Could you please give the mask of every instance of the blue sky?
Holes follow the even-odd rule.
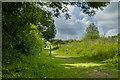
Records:
[[[61,17],[59,18],[54,18],[55,20],[55,24],[57,31],[57,33],[55,39],[60,39],[64,40],[71,39],[82,39],[83,35],[87,32],[85,32],[87,26],[88,27],[90,23],[94,22],[95,24],[98,28],[100,35],[105,34],[103,33],[107,34],[105,35],[106,37],[109,36],[117,35],[118,31],[118,3],[116,2],[111,2],[108,6],[107,4],[107,8],[106,6],[103,11],[99,10],[96,10],[96,14],[92,17],[89,16],[81,12],[78,7],[74,6],[70,6],[70,5],[67,6],[69,10],[69,12],[71,15],[71,19],[67,20],[66,18],[65,20],[64,14],[61,13]]]

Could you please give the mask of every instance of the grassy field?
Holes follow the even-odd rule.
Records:
[[[55,49],[55,47],[53,47],[51,57],[49,54],[49,49],[44,49],[43,52],[35,55],[31,55],[27,56],[21,54],[20,56],[20,60],[19,58],[16,58],[16,60],[12,61],[6,65],[3,64],[3,78],[117,78],[118,76],[118,58],[116,54],[118,50],[117,47],[117,41],[116,43],[108,42],[107,40],[103,46],[103,42],[99,42],[98,40],[96,41],[91,41],[86,43],[82,42],[74,42],[69,44],[63,45],[58,45],[58,49]]]
[[[64,74],[68,74],[64,77],[68,77],[69,74],[69,77],[73,77],[78,78],[76,77],[83,78],[117,78],[118,76],[118,46],[118,42],[114,40],[108,40],[100,39],[98,40],[90,41],[92,40],[86,41],[74,42],[64,45],[57,45],[58,49],[54,50],[53,54],[54,54],[55,57],[61,59],[59,60],[65,62],[61,64],[61,65],[65,66],[63,67],[69,70]]]

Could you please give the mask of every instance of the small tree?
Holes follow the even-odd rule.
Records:
[[[98,28],[93,24],[95,23],[91,23],[86,29],[86,32],[88,33],[86,33],[84,38],[87,39],[93,39],[91,40],[95,39],[98,39],[100,37],[99,34]]]
[[[50,56],[51,54],[51,46],[53,38],[55,37],[56,31],[54,23],[54,21],[50,23],[48,27],[46,27],[46,29],[42,31],[42,36],[46,42],[47,41],[50,42]]]

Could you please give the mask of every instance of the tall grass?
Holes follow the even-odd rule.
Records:
[[[55,71],[54,70],[55,65],[51,63],[52,61],[51,62],[51,58],[52,57],[48,56],[48,52],[43,51],[43,52],[40,53],[42,54],[30,55],[26,56],[22,54],[19,54],[19,58],[14,58],[17,60],[11,61],[14,59],[11,59],[10,63],[9,63],[6,65],[3,64],[2,71],[3,72],[2,75],[3,73],[2,77],[5,78],[45,78],[49,76],[49,77],[53,77],[53,74],[49,74],[53,72],[51,71]]]
[[[70,44],[66,45],[60,45],[58,50],[57,51],[64,55],[64,54],[67,55],[65,54],[69,55],[72,55],[80,57],[84,57],[96,60],[99,60],[105,62],[118,63],[118,42],[115,40],[110,40],[104,39],[100,38],[102,39],[92,40],[85,40],[78,42],[74,42]]]

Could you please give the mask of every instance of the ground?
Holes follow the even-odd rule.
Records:
[[[63,55],[59,53],[57,53],[54,51],[52,51],[52,59],[57,62],[53,64],[59,65],[54,68],[54,72],[52,73],[54,76],[54,78],[115,78],[119,77],[117,76],[118,72],[117,74],[117,69],[114,69],[114,66],[113,66],[109,64],[103,63],[96,61],[87,59],[74,56]]]
[[[33,55],[25,56],[21,54],[21,59],[18,59],[6,65],[3,65],[2,68],[2,73],[3,73],[2,77],[5,78],[118,78],[118,68],[117,64],[105,63],[104,63],[100,61],[93,60],[83,57],[75,56],[71,55],[71,56],[67,54],[63,54],[60,52],[55,51],[57,50],[52,50],[52,55],[49,55],[49,49],[45,49],[43,53],[41,53],[38,55]]]

